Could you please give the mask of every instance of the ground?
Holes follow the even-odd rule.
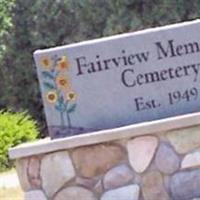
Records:
[[[0,173],[0,199],[3,200],[23,200],[23,193],[19,185],[18,179],[16,174],[15,170],[11,170],[11,171],[4,173]]]

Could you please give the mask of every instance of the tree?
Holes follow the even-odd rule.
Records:
[[[0,91],[2,95],[0,103],[7,107],[11,107],[17,111],[21,109],[28,109],[33,116],[44,124],[43,108],[38,83],[35,65],[32,58],[33,51],[37,49],[46,48],[58,45],[68,44],[74,42],[131,31],[183,21],[193,19],[198,17],[200,13],[200,0],[189,1],[175,0],[152,0],[148,1],[142,0],[76,0],[34,0],[16,0],[14,5],[2,0],[0,4],[4,2],[8,3],[5,12],[3,6],[0,11],[0,25],[2,20],[7,28],[5,28],[6,34],[2,37],[0,32],[0,39],[5,47],[3,57],[1,59],[0,70],[1,79],[0,84],[3,84],[4,91]],[[12,15],[8,12],[12,7]]]
[[[0,28],[1,26],[0,33],[0,60],[2,60],[3,54],[6,50],[5,38],[7,37],[12,26],[11,19],[12,21],[12,17],[10,12],[12,8],[14,5],[14,0],[0,0]],[[6,86],[5,84],[6,74],[7,74],[4,67],[1,64],[0,66],[0,95],[1,93],[0,100],[0,108],[3,107],[3,103],[4,95]]]

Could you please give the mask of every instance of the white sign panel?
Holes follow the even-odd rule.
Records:
[[[92,131],[112,128],[184,114],[200,111],[200,20],[178,24],[110,37],[44,50],[37,50],[34,55],[37,67],[49,130],[52,137],[58,137],[72,135]]]

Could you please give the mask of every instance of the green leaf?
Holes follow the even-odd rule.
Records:
[[[60,105],[56,105],[55,108],[57,111],[62,112],[63,110],[61,106]]]
[[[44,87],[49,90],[56,89],[54,85],[52,83],[44,82],[43,83]]]
[[[77,105],[75,104],[72,105],[72,106],[68,108],[67,113],[71,113],[75,111]]]
[[[43,71],[42,74],[44,78],[48,78],[52,80],[54,80],[54,75],[52,73],[47,71]]]
[[[56,105],[55,104],[55,109],[60,112],[65,112],[66,108],[64,104],[59,102],[59,98],[58,101]]]
[[[58,98],[58,102],[61,104],[63,104],[64,100],[63,96],[61,96]]]

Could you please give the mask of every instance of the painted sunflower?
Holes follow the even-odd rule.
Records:
[[[59,71],[61,71],[65,70],[69,68],[69,62],[67,58],[65,57],[67,56],[62,56],[60,60],[58,61],[57,66]]]
[[[51,65],[51,60],[47,57],[42,57],[40,61],[43,68],[48,69],[50,69]]]
[[[55,103],[57,101],[58,97],[56,92],[55,91],[51,91],[47,93],[46,97],[48,102],[51,103]]]
[[[64,76],[61,75],[56,78],[56,83],[58,87],[59,88],[64,89],[68,89],[70,85],[68,79]]]
[[[75,92],[71,91],[68,93],[67,94],[67,100],[70,101],[75,101],[77,97],[77,94]]]

